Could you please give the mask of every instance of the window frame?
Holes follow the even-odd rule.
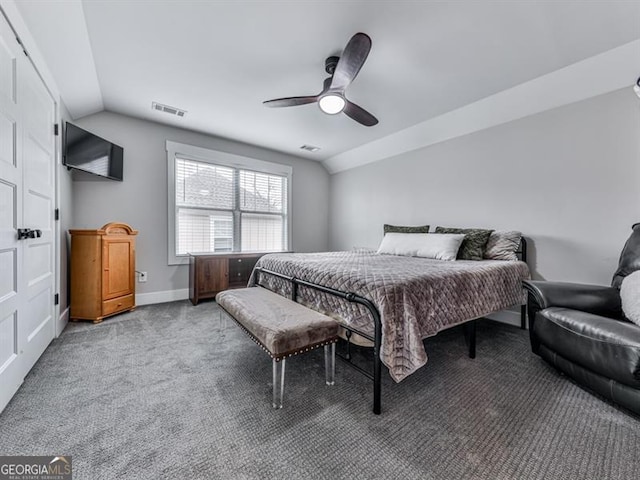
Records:
[[[175,163],[176,157],[183,159],[223,166],[233,168],[286,177],[287,185],[286,212],[284,216],[287,226],[286,250],[292,250],[292,212],[291,208],[293,168],[288,165],[280,164],[206,148],[166,140],[167,157],[168,201],[168,265],[185,265],[189,263],[189,255],[176,255],[176,202]]]

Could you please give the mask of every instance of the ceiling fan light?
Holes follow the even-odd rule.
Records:
[[[332,115],[337,114],[343,111],[346,105],[346,101],[342,96],[335,94],[330,94],[322,96],[318,101],[318,104],[320,108],[324,113]]]

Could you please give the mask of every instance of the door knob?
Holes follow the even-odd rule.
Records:
[[[18,229],[18,240],[22,240],[28,238],[35,238],[35,232],[32,230],[28,228],[24,228],[22,229]]]
[[[42,231],[39,229],[35,229],[35,230],[27,228],[22,228],[24,229],[18,229],[18,240],[21,240],[29,238],[38,238],[42,237]]]

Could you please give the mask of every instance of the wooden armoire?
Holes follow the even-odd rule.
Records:
[[[135,239],[138,232],[126,224],[113,222],[107,224],[96,230],[70,230],[71,238],[71,266],[70,275],[71,285],[70,320],[91,320],[95,323],[99,323],[106,317],[135,308]]]

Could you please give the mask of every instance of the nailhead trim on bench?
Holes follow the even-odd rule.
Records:
[[[339,338],[337,336],[326,341],[313,344],[295,351],[287,352],[276,356],[269,350],[241,323],[230,314],[222,306],[218,305],[225,315],[232,319],[249,337],[252,340],[259,346],[273,359],[277,362],[285,358],[297,355],[299,353],[304,353],[317,348],[337,342]]]

